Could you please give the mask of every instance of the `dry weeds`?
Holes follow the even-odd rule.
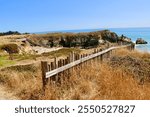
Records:
[[[150,99],[150,84],[148,80],[145,81],[143,85],[139,84],[139,81],[135,78],[135,74],[136,72],[131,73],[126,70],[125,70],[123,65],[118,67],[112,67],[108,62],[104,62],[102,65],[100,62],[92,62],[92,64],[89,64],[82,67],[82,69],[78,68],[75,69],[69,76],[69,78],[66,76],[61,84],[52,84],[47,85],[45,92],[42,91],[41,72],[39,68],[41,67],[37,66],[33,66],[27,69],[7,69],[3,71],[0,72],[0,82],[7,86],[9,90],[12,90],[16,96],[20,97],[22,99],[29,99],[52,100],[107,100],[136,100],[140,99],[141,100]],[[114,56],[126,58],[126,56],[128,56],[132,58],[134,58],[134,60],[142,60],[146,61],[147,66],[150,66],[150,62],[149,59],[150,55],[148,54],[143,54],[136,52],[131,52],[123,50],[122,51],[116,52]],[[131,68],[129,64],[126,68],[126,69]],[[136,66],[132,66],[132,69],[136,69]],[[141,67],[144,64],[140,64]],[[118,64],[117,62],[116,65]]]

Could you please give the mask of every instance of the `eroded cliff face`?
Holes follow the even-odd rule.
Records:
[[[33,45],[38,45],[48,47],[54,47],[58,46],[69,47],[84,47],[82,48],[90,47],[94,47],[99,45],[99,44],[108,42],[117,43],[121,41],[128,43],[132,42],[130,41],[131,42],[122,39],[115,33],[108,30],[104,30],[102,31],[93,32],[85,33],[57,33],[43,34],[37,35],[35,34],[30,36],[29,39]]]

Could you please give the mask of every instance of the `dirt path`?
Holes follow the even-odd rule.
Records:
[[[18,100],[19,98],[14,96],[14,94],[6,89],[3,85],[0,84],[0,100]]]
[[[55,47],[51,48],[39,47],[32,47],[32,49],[36,52],[38,52],[35,54],[39,54],[39,55],[43,53],[46,53],[59,50],[63,48],[64,47]]]

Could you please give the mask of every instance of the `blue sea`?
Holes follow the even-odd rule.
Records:
[[[150,28],[111,28],[108,30],[110,30],[116,33],[120,36],[123,34],[124,35],[132,39],[133,42],[135,42],[137,38],[142,38],[149,43],[145,45],[136,45],[136,49],[140,51],[149,52],[150,52]],[[89,29],[75,30],[71,30],[55,31],[50,31],[53,32],[70,32],[74,33],[85,32],[92,32],[101,30],[105,30],[101,28],[102,29]],[[49,31],[47,32],[40,32],[43,33],[49,33]]]
[[[133,42],[135,42],[137,38],[142,38],[149,43],[147,44],[140,45],[142,44],[138,45],[136,45],[136,49],[143,52],[149,52],[150,54],[150,28],[115,28],[113,29],[109,29],[114,32],[115,32],[119,35],[123,35],[122,34],[132,39]]]

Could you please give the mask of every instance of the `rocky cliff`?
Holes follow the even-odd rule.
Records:
[[[90,47],[94,47],[99,45],[100,44],[108,42],[114,43],[123,42],[128,43],[132,43],[130,39],[126,38],[125,39],[121,37],[120,37],[115,33],[108,30],[104,30],[95,32],[81,33],[56,33],[42,34],[38,34],[30,35],[29,40],[33,45],[39,45],[47,47],[54,47],[58,46],[69,47],[84,47],[82,48]]]

